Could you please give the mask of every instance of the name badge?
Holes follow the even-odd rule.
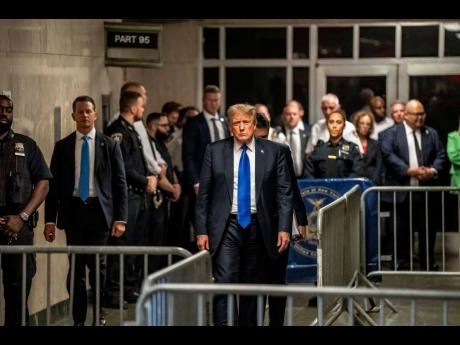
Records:
[[[336,156],[332,155],[328,155],[328,159],[336,160],[338,158]]]
[[[16,156],[20,156],[25,157],[25,155],[24,144],[19,142],[18,142],[16,143],[15,144],[15,154]]]

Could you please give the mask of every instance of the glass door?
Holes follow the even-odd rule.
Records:
[[[310,121],[315,122],[323,117],[320,109],[322,96],[327,93],[333,93],[338,96],[343,109],[348,117],[363,106],[360,96],[362,89],[371,89],[376,96],[380,96],[385,99],[386,103],[387,115],[389,115],[390,104],[397,98],[397,67],[394,65],[380,65],[338,66],[326,65],[317,68],[317,78],[316,101],[317,108],[314,114],[311,114]]]

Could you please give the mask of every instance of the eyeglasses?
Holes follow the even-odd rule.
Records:
[[[424,116],[427,114],[424,112],[416,112],[418,113],[407,112],[407,114],[415,116]]]
[[[0,105],[0,111],[3,112],[7,113],[11,113],[13,112],[13,108],[14,107],[10,106],[5,107]]]

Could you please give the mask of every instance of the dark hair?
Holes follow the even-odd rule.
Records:
[[[171,101],[164,104],[161,110],[162,113],[168,114],[177,111],[178,113],[181,107],[181,104],[173,101]]]
[[[198,112],[199,112],[199,109],[197,107],[193,106],[184,106],[186,107],[182,107],[179,111],[179,114],[178,123],[182,123],[185,120],[187,112],[190,110],[194,110]]]
[[[3,99],[9,101],[12,105],[13,103],[12,99],[8,96],[4,94],[0,94],[0,99]]]
[[[147,126],[153,121],[159,120],[162,116],[167,116],[163,113],[155,112],[148,114],[146,121]]]
[[[76,103],[81,102],[88,102],[92,104],[93,105],[93,109],[95,112],[96,108],[95,102],[92,97],[85,95],[81,95],[83,96],[79,96],[73,101],[72,105],[72,109],[74,113],[76,108]]]
[[[256,128],[268,128],[270,127],[270,123],[269,121],[264,115],[260,113],[256,113]]]
[[[141,98],[142,98],[141,94],[137,92],[129,91],[127,91],[121,94],[119,104],[120,112],[124,112],[129,111],[130,107],[134,105],[140,97]]]

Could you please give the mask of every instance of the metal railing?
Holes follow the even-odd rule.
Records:
[[[202,323],[210,317],[210,306],[211,302],[205,294],[201,294],[198,301],[191,300],[182,295],[174,297],[163,294],[158,294],[150,299],[140,302],[140,297],[136,306],[136,319],[142,319],[142,323],[147,323],[151,325],[164,325],[172,323],[176,325],[186,325],[195,322]],[[150,275],[144,280],[141,292],[141,296],[153,286],[163,283],[213,283],[211,254],[207,251],[202,251],[175,264]],[[180,310],[180,313],[171,313],[170,309]],[[194,310],[196,308],[201,308],[197,314]]]
[[[360,189],[357,185],[336,200],[320,209],[318,215],[318,240],[319,240],[317,252],[318,270],[318,287],[331,286],[347,286],[354,279],[355,273],[360,267],[360,257],[359,253],[360,247],[359,209]],[[326,298],[324,302],[328,311],[333,307],[333,301]]]
[[[119,311],[120,324],[122,324],[124,316],[123,310],[124,270],[124,259],[126,255],[144,255],[144,279],[148,275],[148,256],[152,255],[157,256],[168,256],[168,265],[172,265],[172,257],[177,256],[186,258],[192,255],[189,251],[179,247],[115,246],[58,246],[54,247],[30,246],[22,246],[14,245],[12,246],[0,246],[0,265],[1,267],[2,256],[9,254],[18,254],[22,255],[22,282],[21,291],[22,295],[21,310],[21,324],[25,326],[26,322],[26,254],[46,254],[46,326],[50,325],[51,319],[51,283],[52,279],[51,258],[51,254],[66,254],[70,255],[70,293],[69,291],[70,306],[73,305],[74,291],[75,263],[76,255],[94,255],[96,271],[95,277],[96,291],[99,292],[101,288],[99,260],[101,255],[118,255],[120,264],[119,280],[120,284]],[[96,319],[94,320],[97,326],[99,322],[99,311],[101,303],[99,293],[94,292],[95,296]],[[69,317],[72,318],[72,307],[69,307]]]
[[[369,277],[387,275],[427,275],[460,276],[460,262],[456,269],[448,271],[446,265],[446,221],[445,192],[451,192],[460,193],[459,187],[391,187],[372,187],[364,191],[361,197],[361,236],[366,239],[366,222],[367,222],[365,209],[366,205],[366,198],[372,193],[377,193],[377,269],[367,274]],[[425,237],[425,252],[426,262],[424,266],[416,267],[414,260],[414,237],[413,225],[415,217],[421,216],[413,213],[413,193],[423,193],[424,211],[425,218],[423,219],[425,227],[423,236]],[[407,193],[409,218],[409,261],[407,267],[402,268],[398,268],[400,256],[398,252],[398,238],[401,234],[398,229],[397,224],[397,218],[401,216],[398,212],[397,193]],[[391,263],[390,268],[382,266],[382,218],[389,216],[392,211],[392,224],[392,230],[390,234],[392,235]],[[440,271],[433,271],[429,269],[434,263],[430,262],[429,247],[429,232],[441,230],[441,259],[442,263]],[[440,229],[429,229],[430,223],[429,200],[429,196],[436,192],[441,194],[441,212],[440,210],[441,222]],[[382,212],[382,193],[391,193],[391,199],[392,199],[390,212]],[[367,261],[366,252],[365,241],[362,241],[362,256],[361,260],[363,264]],[[460,194],[457,197],[457,208],[460,208]],[[458,228],[460,232],[460,213],[459,211],[458,224]],[[457,251],[460,261],[460,247]]]
[[[441,309],[440,325],[448,325],[459,320],[449,321],[450,314],[459,306],[451,307],[455,303],[460,302],[460,292],[432,290],[390,289],[357,288],[353,289],[342,287],[325,287],[319,288],[294,285],[290,286],[280,285],[240,284],[195,284],[173,283],[162,283],[144,288],[138,300],[136,312],[136,325],[145,326],[152,325],[175,326],[176,314],[183,313],[185,308],[189,309],[189,305],[197,305],[193,311],[197,316],[189,320],[188,326],[200,326],[209,325],[205,320],[206,305],[204,296],[217,295],[227,295],[230,301],[232,295],[246,295],[257,296],[257,325],[262,326],[264,322],[264,296],[287,296],[287,325],[294,325],[294,298],[299,298],[303,300],[307,297],[316,296],[318,300],[317,315],[317,320],[316,324],[321,326],[325,325],[325,299],[345,299],[348,313],[347,324],[354,325],[361,315],[358,311],[354,302],[357,299],[370,298],[379,301],[380,308],[379,313],[374,315],[374,323],[380,325],[386,325],[385,299],[399,299],[410,302],[410,311],[408,325],[417,325],[417,311],[421,300],[439,301]],[[182,309],[177,309],[170,303],[167,307],[168,318],[164,319],[162,323],[151,323],[148,314],[148,309],[141,306],[147,305],[158,296],[165,296],[169,299],[174,299],[180,295],[185,296],[190,304]],[[228,321],[233,320],[233,308],[228,308]],[[403,324],[400,320],[398,324]]]

